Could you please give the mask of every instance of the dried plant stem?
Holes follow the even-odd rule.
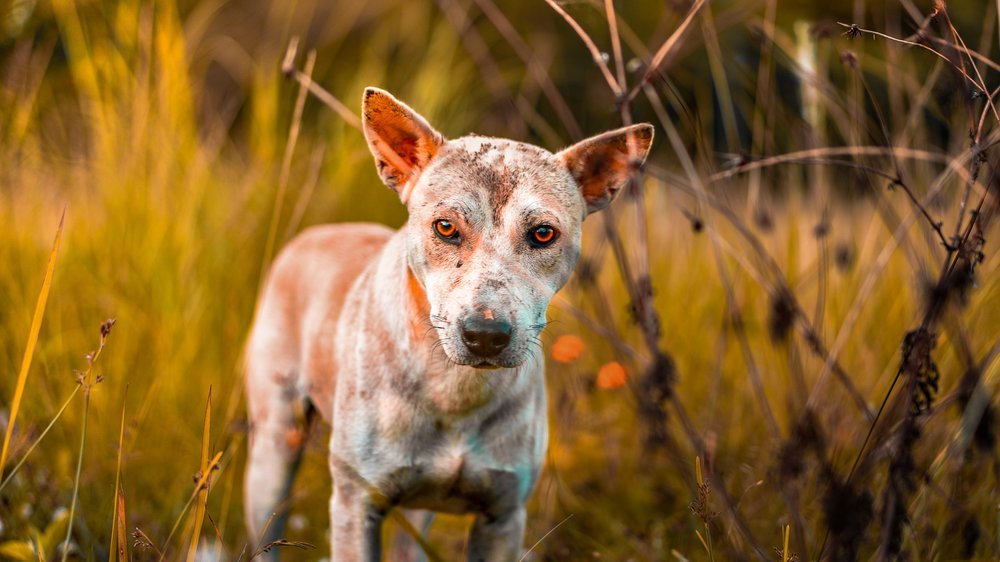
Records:
[[[262,284],[268,269],[276,241],[278,225],[280,220],[290,175],[291,164],[300,131],[301,121],[308,90],[306,82],[300,82],[300,87],[297,95],[289,134],[286,144],[281,166],[280,175],[268,231],[268,235],[263,256],[259,278]],[[308,55],[304,74],[305,80],[311,83],[311,76],[316,58],[316,51],[310,51]],[[298,38],[293,38],[285,58],[294,58],[294,54],[297,48]]]
[[[615,63],[616,75],[616,81],[620,89],[624,89],[625,85],[625,71],[621,46],[621,39],[618,30],[618,23],[613,0],[604,0],[604,6],[609,28],[609,33],[612,43],[612,52]]]
[[[79,391],[81,386],[76,386],[57,412],[56,414],[23,455],[21,459],[6,476],[0,485],[1,492],[11,481],[36,448],[46,436],[55,424],[61,417],[63,413]]]
[[[714,173],[708,177],[708,181],[712,183],[728,179],[753,170],[789,163],[833,163],[840,164],[840,161],[816,161],[816,159],[844,156],[890,156],[890,152],[898,158],[903,158],[951,165],[951,159],[945,154],[926,150],[901,147],[897,147],[891,150],[881,146],[847,146],[843,147],[820,147],[766,157],[739,164],[729,169]]]
[[[718,232],[709,221],[705,223],[710,232],[713,253],[721,282],[725,291],[727,306],[733,319],[732,325],[740,344],[751,385],[759,407],[772,437],[776,439],[780,439],[780,429],[763,387],[762,378],[748,340],[745,328],[737,308],[734,289],[725,263],[721,254],[721,238]],[[690,154],[686,150],[679,134],[672,122],[668,119],[662,103],[649,86],[646,88],[647,96],[667,133],[671,145],[678,156],[691,184],[695,186],[701,202],[704,204],[707,194]]]
[[[123,454],[124,442],[125,415],[126,411],[125,404],[129,387],[126,385],[122,402],[122,410],[117,454],[112,523],[110,536],[109,553],[109,562],[128,561],[127,539],[125,532],[127,526],[124,517],[124,497],[123,484],[121,480],[121,467]]]
[[[583,137],[582,131],[566,100],[561,94],[552,79],[547,69],[540,64],[538,55],[531,49],[508,19],[492,0],[473,0],[479,7],[512,48],[525,65],[529,73],[540,88],[543,94],[552,106],[571,139],[578,140]]]
[[[359,131],[363,130],[360,118],[342,102],[327,90],[312,80],[311,73],[305,73],[298,70],[294,63],[297,52],[298,42],[297,38],[293,38],[289,45],[282,67],[282,72],[288,77],[294,80],[342,118],[346,123]]]
[[[523,562],[537,546],[541,544],[545,539],[570,519],[573,517],[572,512],[547,532],[537,541],[528,549],[525,552],[517,562]]]
[[[209,478],[212,473],[219,465],[223,452],[219,450],[207,465],[208,469],[203,471],[196,482],[195,489],[189,497],[173,525],[168,535],[163,544],[158,561],[162,561],[166,553],[169,549],[169,545],[180,524],[191,505],[198,496],[203,487],[206,485]]]
[[[696,0],[689,10],[685,18],[666,41],[660,47],[655,54],[644,75],[632,88],[625,97],[626,104],[631,101],[641,92],[643,88],[659,70],[659,68],[667,56],[673,49],[687,30],[694,18],[694,17],[705,4],[705,0]]]
[[[832,363],[834,373],[847,391],[860,411],[870,420],[874,415],[861,394],[857,390],[851,379],[835,360],[830,358],[820,336],[809,321],[791,289],[787,287],[782,277],[780,268],[756,236],[731,209],[719,202],[707,192],[674,126],[668,118],[661,102],[652,88],[646,87],[646,94],[658,116],[676,153],[680,156],[682,165],[685,169],[692,184],[692,194],[705,205],[718,211],[733,225],[752,247],[755,253],[764,263],[774,281],[775,291],[782,291],[792,300],[796,322],[811,350],[825,361]],[[658,170],[650,165],[649,170]]]
[[[955,49],[959,52],[966,55],[972,59],[981,63],[993,70],[1000,71],[1000,64],[994,61],[987,56],[975,50],[970,49],[964,45],[960,47],[953,44],[947,40],[933,35],[919,35],[915,34],[907,38],[910,42],[920,38],[927,39],[941,45],[948,46]]]
[[[519,113],[520,120],[508,120],[512,127],[515,136],[525,134],[524,124],[526,123],[550,141],[559,144],[559,136],[534,107],[534,103],[525,98],[522,92],[514,93],[503,79],[503,74],[487,43],[472,24],[468,14],[456,0],[436,0],[439,6],[446,17],[459,34],[465,48],[475,61],[476,66],[495,102],[503,102],[504,106],[514,105]]]
[[[78,454],[76,470],[65,539],[62,545],[62,562],[66,561],[69,551],[69,543],[72,535],[75,513],[75,509],[78,497],[84,450],[85,450],[89,412],[90,399],[92,391],[97,384],[101,382],[102,378],[97,372],[95,366],[97,361],[105,347],[106,339],[115,323],[114,318],[102,323],[100,330],[100,340],[97,349],[86,355],[87,367],[85,371],[78,374],[78,382],[83,391],[84,397],[84,405],[80,444]]]
[[[981,92],[986,95],[986,106],[991,108],[996,120],[1000,122],[1000,115],[993,103],[992,96],[986,87],[986,83],[975,62],[970,55],[969,61],[978,81],[973,83],[974,86],[981,88]],[[970,50],[953,24],[946,8],[942,12],[952,37],[953,45],[959,53],[969,55]],[[981,127],[973,123],[973,137],[976,143],[980,141]],[[964,72],[965,69],[965,60],[960,56],[959,61]]]
[[[708,479],[711,483],[713,489],[723,501],[728,517],[742,538],[748,542],[757,558],[763,561],[770,561],[769,557],[756,539],[726,488],[724,482],[711,465],[708,469]],[[669,403],[697,454],[703,458],[710,458],[704,442],[698,435],[688,414],[676,394],[669,398]]]
[[[89,391],[85,387],[84,396],[84,402],[83,419],[81,427],[81,437],[79,446],[75,476],[66,535],[62,545],[62,562],[67,561],[69,550],[69,543],[71,539],[79,488],[80,479],[82,468],[83,456],[85,448],[89,413],[90,395]]]
[[[773,439],[780,440],[780,429],[763,387],[762,377],[751,348],[744,323],[736,302],[735,291],[717,241],[719,234],[717,230],[712,229],[713,252],[720,278],[726,294],[727,308],[729,309],[732,320],[733,330],[737,336],[743,354],[749,380],[761,413]]]
[[[575,19],[571,16],[554,0],[545,0],[548,5],[557,13],[564,18],[581,39],[589,51],[595,64],[601,72],[617,100],[622,96],[622,89],[610,71],[604,56],[591,38]]]
[[[890,188],[897,186],[902,188],[912,204],[919,210],[939,239],[944,248],[950,248],[949,242],[942,229],[943,223],[932,218],[926,207],[918,200],[913,191],[903,178],[903,172],[899,162],[896,157],[891,134],[877,97],[873,94],[863,74],[855,67],[855,73],[876,113],[877,119],[888,150],[895,176],[891,181]]]
[[[313,149],[310,160],[309,174],[303,187],[300,192],[297,200],[281,240],[288,241],[298,229],[304,216],[312,196],[319,181],[321,167],[324,155],[327,147],[327,143],[321,143]]]
[[[976,89],[988,96],[989,92],[984,85],[974,79],[960,66],[951,61],[951,59],[939,51],[923,43],[916,42],[894,37],[880,32],[840,22],[836,22],[841,26],[845,28],[852,29],[856,27],[859,32],[886,39],[893,42],[923,49],[928,51],[945,61],[964,77]],[[996,118],[1000,122],[1000,114],[996,114]]]
[[[211,397],[212,391],[210,385],[204,417],[200,465],[199,471],[206,477],[204,486],[199,489],[194,517],[192,535],[187,556],[187,562],[194,562],[197,552],[199,540],[205,516],[211,478],[206,473],[209,469],[211,414]]]

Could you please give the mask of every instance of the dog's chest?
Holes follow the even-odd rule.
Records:
[[[364,485],[393,505],[453,513],[484,512],[502,513],[514,509],[524,501],[537,480],[545,448],[547,431],[541,373],[523,373],[524,377],[500,379],[503,383],[485,395],[489,399],[473,408],[442,408],[436,381],[424,376],[411,385],[401,384],[407,379],[389,379],[397,382],[374,387],[368,395],[363,387],[354,395],[364,400],[343,403],[333,424],[332,452],[351,468],[335,478],[356,475],[361,477]],[[454,394],[468,393],[470,389],[464,388]],[[348,397],[339,390],[338,398]],[[478,377],[466,379],[474,383]]]
[[[495,453],[482,449],[476,436],[455,434],[447,436],[442,444],[412,457],[412,462],[395,467],[382,482],[393,492],[395,503],[409,507],[456,513],[482,510],[487,507],[502,512],[513,507],[527,495],[537,477],[537,462],[528,454],[517,455],[519,458],[502,461]]]

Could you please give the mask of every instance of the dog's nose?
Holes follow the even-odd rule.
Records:
[[[486,358],[496,356],[506,348],[510,341],[512,327],[508,322],[497,320],[473,317],[462,321],[462,339],[469,351],[479,357]]]

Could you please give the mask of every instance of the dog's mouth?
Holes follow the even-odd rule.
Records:
[[[496,370],[504,368],[500,366],[493,363],[485,360],[471,365],[474,368],[482,370]]]
[[[478,357],[468,354],[463,354],[459,357],[453,358],[454,363],[467,367],[482,371],[496,371],[508,369],[516,369],[522,365],[524,357],[500,355],[492,357]]]

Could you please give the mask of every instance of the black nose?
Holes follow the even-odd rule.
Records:
[[[509,343],[512,330],[511,326],[508,322],[473,317],[462,321],[462,339],[469,351],[478,357],[487,358],[496,356],[506,348]]]

